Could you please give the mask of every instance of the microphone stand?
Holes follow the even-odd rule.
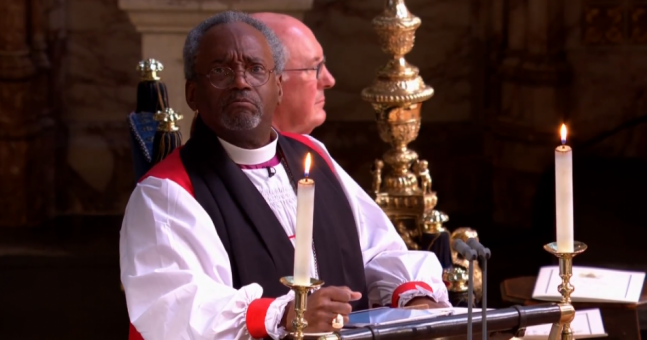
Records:
[[[453,245],[455,250],[460,254],[467,260],[469,261],[468,286],[468,292],[467,333],[467,340],[472,340],[473,334],[472,328],[473,324],[473,306],[474,294],[473,279],[474,267],[473,262],[477,257],[477,252],[469,247],[467,244],[460,239],[455,239]]]
[[[482,285],[482,301],[481,305],[482,313],[482,340],[487,340],[487,262],[488,262],[487,258],[483,257]]]
[[[487,340],[487,263],[491,255],[489,248],[486,248],[481,244],[474,238],[470,238],[467,242],[468,246],[477,251],[479,257],[483,259],[482,284],[483,289],[482,296],[482,340]]]

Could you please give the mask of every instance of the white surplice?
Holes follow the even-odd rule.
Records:
[[[252,301],[261,297],[264,288],[254,282],[237,290],[233,288],[229,257],[208,214],[189,192],[171,180],[149,177],[139,183],[131,196],[127,206],[120,237],[120,254],[121,278],[126,295],[128,310],[131,321],[146,340],[179,340],[249,339],[245,318],[247,308]],[[449,307],[447,290],[442,280],[442,268],[434,253],[423,251],[409,251],[388,218],[374,201],[334,160],[334,169],[344,189],[354,215],[364,261],[369,304],[391,305],[393,291],[401,284],[413,281],[423,281],[431,287],[430,291],[419,286],[400,295],[399,305],[403,306],[414,297],[427,296]],[[242,170],[263,196],[285,230],[287,237],[294,235],[296,219],[296,197],[285,170],[281,164],[275,166],[276,174],[270,177],[267,169]],[[278,138],[257,151],[242,149],[221,140],[221,144],[234,162],[244,166],[265,163],[275,156]],[[265,324],[269,336],[276,339],[282,337],[285,332],[279,324],[287,304],[294,298],[292,292],[273,301],[266,315]],[[313,259],[311,261],[311,276],[317,275]],[[309,137],[325,151],[325,147],[319,141]],[[323,163],[312,166],[329,166]]]

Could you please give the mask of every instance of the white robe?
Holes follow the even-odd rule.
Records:
[[[250,303],[262,296],[263,288],[254,282],[239,289],[232,288],[232,277],[228,255],[208,214],[189,192],[171,180],[149,177],[138,183],[128,202],[120,236],[120,255],[121,277],[126,295],[130,320],[146,340],[177,340],[250,339],[246,324],[246,311]],[[431,286],[432,292],[419,285],[399,295],[398,305],[403,306],[414,297],[427,296],[449,307],[447,290],[442,280],[442,268],[434,253],[423,251],[409,251],[388,218],[371,197],[333,160],[335,171],[344,189],[355,218],[365,269],[369,304],[391,305],[392,294],[399,285],[413,281],[421,281]],[[278,165],[274,176],[268,177],[268,169],[242,170],[266,200],[289,237],[295,235],[296,197],[283,165]],[[235,163],[251,165],[266,162],[276,154],[276,140],[261,149],[251,150],[240,149],[221,140],[224,148]],[[290,293],[273,301],[267,311],[265,322],[267,334],[276,339],[285,335],[285,330],[279,326],[286,304],[294,298]],[[316,276],[314,260],[311,260],[311,275]],[[310,137],[316,143],[326,150],[321,143]],[[329,166],[324,163],[311,166]]]

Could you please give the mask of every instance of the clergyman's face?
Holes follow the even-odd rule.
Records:
[[[248,131],[256,129],[271,129],[272,114],[280,100],[281,92],[280,80],[274,74],[274,66],[271,50],[263,34],[248,24],[237,22],[215,26],[205,33],[200,44],[195,63],[196,73],[200,75],[192,84],[187,86],[187,91],[195,91],[187,95],[189,101],[193,100],[195,107],[207,126],[217,133],[224,131]],[[265,85],[255,86],[260,82],[251,80],[252,76],[261,79],[263,70],[267,72]],[[233,70],[233,78],[228,82],[226,73],[231,74]]]

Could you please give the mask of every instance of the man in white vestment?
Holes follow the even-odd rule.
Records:
[[[143,177],[132,194],[127,206],[120,237],[121,278],[126,295],[130,321],[145,340],[282,338],[290,329],[294,315],[293,294],[278,279],[293,274],[296,209],[296,184],[302,177],[305,154],[312,154],[312,167],[308,175],[316,183],[313,224],[313,252],[310,263],[310,275],[327,283],[309,296],[305,317],[309,324],[307,332],[329,332],[338,314],[347,322],[350,312],[377,305],[396,307],[424,304],[431,308],[450,306],[440,264],[433,252],[409,251],[382,210],[330,156],[322,143],[309,136],[275,131],[272,127],[272,115],[282,99],[281,77],[285,64],[284,48],[274,32],[260,21],[238,12],[223,12],[204,21],[188,34],[184,48],[187,104],[199,113],[191,138]]]

